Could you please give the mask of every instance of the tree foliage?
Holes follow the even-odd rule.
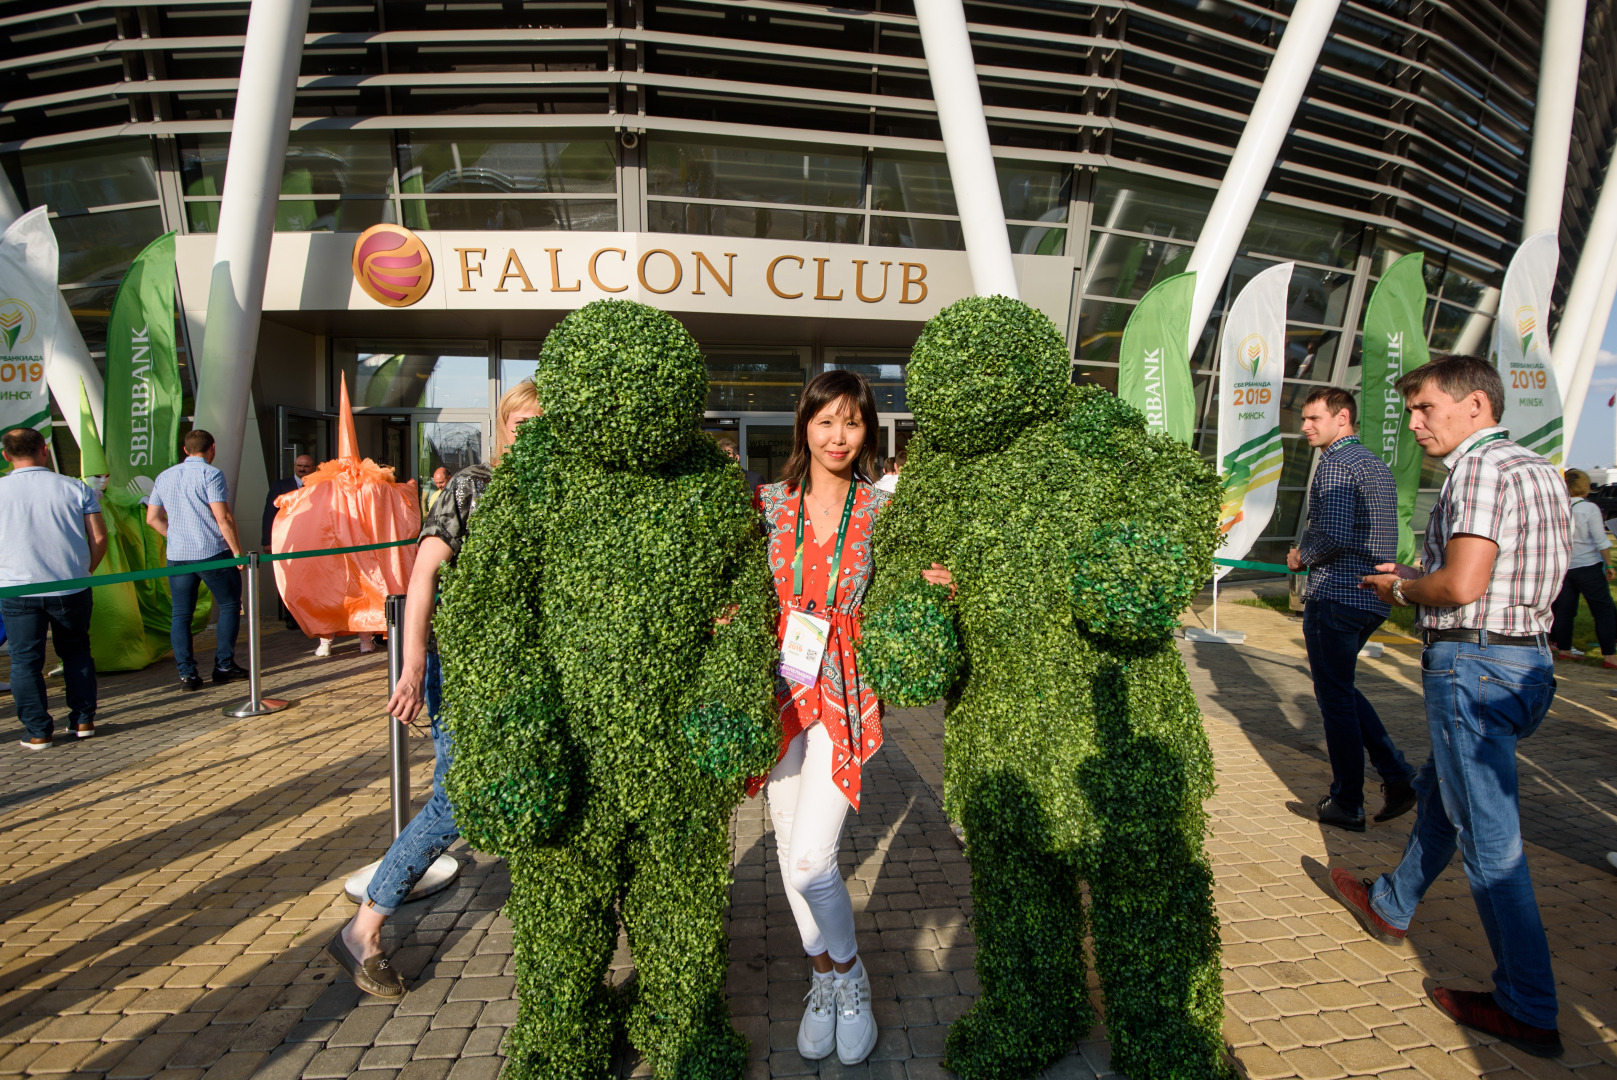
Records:
[[[445,671],[445,709],[455,751],[447,785],[458,823],[472,845],[510,860],[520,1011],[506,1041],[509,1077],[605,1076],[614,1039],[624,1029],[659,1077],[728,1080],[742,1073],[747,1043],[730,1025],[722,989],[727,975],[728,820],[746,777],[769,771],[779,750],[773,667],[777,608],[761,531],[741,471],[700,428],[707,376],[698,346],[671,316],[631,301],[599,301],[568,316],[546,339],[536,379],[546,415],[525,423],[479,502],[436,620]],[[616,998],[603,982],[622,917],[635,957],[638,979],[633,1001]],[[731,622],[715,623],[734,604]]]
[[[1092,931],[1115,1068],[1140,1080],[1226,1078],[1218,936],[1202,804],[1213,791],[1212,758],[1192,691],[1170,634],[1178,614],[1211,572],[1219,498],[1218,477],[1192,450],[1146,431],[1143,416],[1102,389],[1071,387],[1064,339],[1046,317],[1018,301],[995,297],[959,300],[927,323],[914,349],[906,385],[919,426],[897,494],[874,528],[876,577],[864,606],[861,670],[883,699],[905,705],[946,697],[945,809],[967,831],[982,998],[949,1031],[945,1063],[966,1080],[1029,1077],[1065,1053],[1093,1022],[1085,980],[1084,935]],[[935,561],[951,568],[958,596],[921,584],[920,571]],[[1085,911],[1079,885],[1087,881],[1092,902]]]

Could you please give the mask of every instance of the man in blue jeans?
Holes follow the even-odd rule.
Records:
[[[224,474],[211,464],[215,454],[214,438],[205,430],[195,429],[183,438],[186,459],[157,476],[147,510],[147,523],[167,539],[167,560],[170,568],[240,556],[241,550]],[[169,580],[172,600],[171,642],[183,691],[196,692],[203,686],[193,654],[191,627],[200,584],[206,584],[218,605],[217,644],[211,681],[218,684],[248,677],[249,673],[234,662],[234,649],[239,628],[242,588],[240,570],[235,567],[223,567],[176,575]]]
[[[1516,749],[1540,725],[1554,697],[1553,657],[1548,639],[1554,601],[1569,563],[1571,513],[1565,486],[1553,464],[1510,440],[1499,423],[1505,394],[1496,368],[1478,357],[1444,357],[1405,375],[1396,384],[1410,414],[1410,425],[1427,456],[1441,459],[1450,472],[1427,521],[1422,572],[1390,562],[1363,583],[1390,604],[1419,604],[1425,705],[1433,752],[1414,783],[1420,799],[1416,820],[1398,868],[1371,882],[1336,867],[1327,886],[1371,935],[1389,944],[1403,940],[1421,899],[1458,850],[1496,963],[1492,993],[1434,987],[1432,1001],[1455,1021],[1541,1057],[1560,1055],[1556,992],[1548,943],[1537,906],[1520,830]]]
[[[36,585],[88,577],[107,552],[107,535],[97,495],[82,482],[51,471],[49,447],[40,431],[30,428],[14,428],[0,436],[0,451],[13,470],[0,479],[0,587]],[[62,663],[70,733],[79,738],[94,736],[98,684],[88,636],[93,604],[91,588],[80,587],[0,600],[0,612],[10,636],[14,701],[25,731],[20,745],[38,751],[51,747],[54,733],[43,674],[47,633]]]
[[[1301,547],[1288,553],[1288,566],[1294,571],[1307,567],[1310,573],[1303,622],[1304,638],[1333,775],[1330,791],[1313,805],[1293,806],[1294,811],[1325,824],[1357,832],[1365,831],[1364,788],[1366,753],[1381,779],[1385,800],[1376,822],[1393,819],[1415,806],[1414,772],[1392,740],[1372,705],[1355,685],[1357,655],[1390,612],[1387,603],[1359,586],[1361,578],[1395,557],[1397,546],[1396,486],[1387,466],[1354,436],[1357,408],[1353,396],[1341,388],[1321,387],[1307,397],[1302,410],[1302,435],[1321,453],[1309,493],[1307,530]]]

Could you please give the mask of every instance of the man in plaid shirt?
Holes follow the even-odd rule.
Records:
[[[1413,771],[1391,739],[1373,706],[1355,686],[1356,657],[1387,616],[1388,604],[1360,587],[1361,578],[1395,557],[1397,546],[1396,486],[1387,465],[1354,436],[1358,408],[1351,394],[1339,388],[1321,388],[1310,393],[1302,409],[1302,433],[1310,445],[1322,450],[1310,489],[1308,525],[1301,548],[1288,553],[1288,567],[1310,569],[1303,632],[1333,775],[1329,792],[1312,805],[1290,804],[1294,812],[1330,825],[1361,833],[1366,829],[1363,791],[1366,753],[1381,778],[1385,802],[1375,821],[1387,821],[1414,807]]]
[[[1541,1057],[1561,1054],[1554,975],[1520,834],[1516,744],[1536,731],[1554,697],[1553,655],[1547,638],[1555,599],[1570,559],[1570,508],[1565,486],[1553,464],[1511,441],[1499,425],[1505,394],[1497,370],[1481,358],[1457,356],[1439,359],[1403,376],[1396,384],[1410,414],[1410,426],[1428,457],[1441,458],[1451,472],[1428,519],[1423,572],[1388,562],[1363,581],[1382,599],[1398,605],[1418,604],[1423,641],[1422,671],[1432,754],[1414,781],[1419,800],[1416,820],[1399,867],[1373,881],[1333,868],[1328,887],[1371,935],[1392,945],[1403,939],[1422,896],[1459,850],[1495,964],[1492,993],[1434,987],[1432,1001],[1455,1021]]]

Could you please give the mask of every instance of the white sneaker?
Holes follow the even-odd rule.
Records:
[[[1608,862],[1614,870],[1617,870],[1617,851],[1607,853],[1606,858]]]
[[[373,637],[368,634],[361,634],[359,637],[359,649],[360,653],[365,654],[373,653],[376,647]]]
[[[332,642],[330,638],[320,637],[315,651],[313,656],[322,658],[330,656]]]
[[[817,974],[811,975],[811,987],[805,999],[808,1003],[799,1026],[797,1045],[800,1056],[807,1060],[819,1060],[828,1056],[836,1045],[837,1021],[833,973]]]
[[[861,962],[856,966],[857,976],[853,972],[835,977],[834,986],[836,1017],[836,1040],[839,1061],[845,1065],[854,1065],[864,1061],[874,1047],[878,1036],[877,1026],[871,1011],[869,978]]]

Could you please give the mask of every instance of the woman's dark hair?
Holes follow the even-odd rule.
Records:
[[[879,421],[873,392],[867,380],[854,371],[831,370],[822,373],[808,384],[799,399],[794,422],[793,450],[781,473],[782,479],[791,487],[801,487],[807,492],[811,457],[807,444],[807,430],[810,420],[826,407],[845,399],[855,403],[863,422],[865,439],[855,457],[854,470],[855,479],[870,482],[878,475],[877,446]]]

